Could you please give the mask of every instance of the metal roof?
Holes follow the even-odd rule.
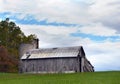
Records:
[[[50,58],[63,57],[77,57],[81,48],[81,46],[76,46],[74,47],[66,47],[52,48],[47,48],[33,49],[25,53],[21,58],[22,59],[32,59],[45,58]]]

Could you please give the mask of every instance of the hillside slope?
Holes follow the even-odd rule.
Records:
[[[4,73],[0,73],[0,84],[120,84],[120,71],[111,71],[113,72],[109,71],[111,72],[96,72],[90,73],[92,72],[88,73],[80,73],[64,74],[14,74]]]

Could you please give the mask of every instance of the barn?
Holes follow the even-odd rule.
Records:
[[[82,72],[94,72],[94,68],[88,59],[86,58],[84,50],[82,46],[74,46],[70,47],[64,47],[48,48],[31,49],[27,51],[20,57],[20,67],[19,71],[22,73],[65,73]]]

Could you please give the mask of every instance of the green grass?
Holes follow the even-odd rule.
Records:
[[[101,72],[85,73],[80,73],[64,74],[20,74],[4,73],[0,73],[0,84],[120,84],[120,71],[114,71],[116,72],[110,71],[108,72]]]

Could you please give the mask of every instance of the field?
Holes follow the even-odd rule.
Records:
[[[120,71],[109,71],[107,72],[100,72],[84,73],[79,73],[63,74],[20,74],[4,73],[0,73],[0,84],[120,84]]]

